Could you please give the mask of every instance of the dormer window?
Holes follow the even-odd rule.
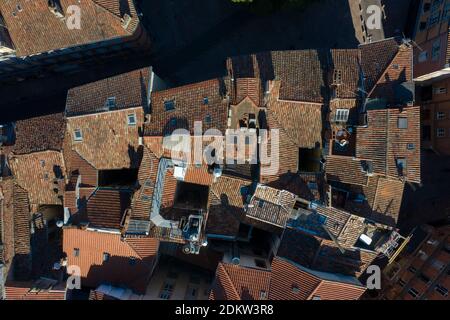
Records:
[[[338,122],[347,122],[349,117],[349,110],[347,109],[338,109],[336,110],[335,121]]]
[[[175,109],[175,101],[173,100],[166,100],[168,101],[164,101],[164,105],[165,111],[171,111]]]
[[[133,114],[128,114],[127,118],[128,122],[128,125],[132,126],[136,125],[136,116],[133,112]]]
[[[403,117],[399,117],[398,120],[398,128],[401,129],[407,129],[408,127],[408,122],[407,118]]]
[[[74,134],[74,140],[77,141],[82,141],[83,139],[83,137],[81,129],[75,129]]]
[[[106,108],[109,110],[111,110],[115,108],[116,106],[116,97],[108,97],[106,103]]]

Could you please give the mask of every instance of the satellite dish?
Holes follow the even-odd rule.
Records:
[[[58,228],[62,228],[64,226],[64,222],[60,220],[59,219],[56,223],[56,224]]]

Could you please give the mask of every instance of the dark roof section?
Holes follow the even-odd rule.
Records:
[[[400,42],[394,38],[388,39],[368,44],[360,45],[359,48],[361,51],[361,65],[365,80],[365,91],[370,92],[398,52]]]
[[[70,89],[67,94],[66,111],[67,117],[102,112],[112,110],[117,110],[141,106],[147,109],[148,97],[148,87],[150,76],[150,68],[147,67],[94,82]],[[110,98],[109,105],[112,107],[108,107],[108,99]]]
[[[24,154],[48,150],[60,151],[62,149],[66,126],[65,127],[66,122],[63,113],[58,113],[17,121],[15,130],[16,140],[13,149],[13,153],[18,154]]]
[[[263,84],[268,80],[272,80],[277,79],[281,80],[280,97],[281,100],[288,100],[310,102],[322,102],[327,99],[329,95],[326,80],[326,75],[329,64],[329,55],[328,50],[317,50],[276,51],[233,57],[227,60],[227,67],[232,78],[261,78]]]
[[[88,200],[87,205],[87,215],[90,226],[95,227],[111,229],[120,229],[122,220],[125,210],[129,208],[131,203],[131,192],[128,190],[98,189]]]

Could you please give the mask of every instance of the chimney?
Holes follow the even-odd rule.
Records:
[[[64,12],[61,5],[60,0],[48,0],[48,7],[51,13],[52,12],[57,18],[61,19],[64,19],[65,17]]]

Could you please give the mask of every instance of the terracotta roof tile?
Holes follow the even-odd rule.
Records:
[[[420,183],[420,122],[419,107],[409,107],[401,109],[368,110],[367,114],[368,118],[368,123],[367,127],[357,127],[357,136],[356,157],[363,159],[369,159],[373,161],[373,165],[374,173],[397,178],[404,176],[407,181]],[[397,166],[397,159],[406,159],[406,168],[400,171]],[[399,119],[405,119],[407,128],[403,129],[398,127]]]
[[[60,0],[62,9],[65,14],[70,5],[78,5],[83,13],[82,26],[81,30],[71,30],[66,26],[66,22],[58,18],[49,9],[46,1],[6,0],[1,2],[0,8],[11,38],[17,51],[17,56],[25,56],[62,48],[81,45],[114,38],[128,36],[132,34],[136,25],[136,21],[133,21],[131,28],[124,29],[122,25],[121,19],[117,14],[116,8],[120,0],[113,1],[91,0],[85,1],[81,3],[76,0]],[[134,20],[138,20],[136,12],[132,1],[127,1],[130,7],[130,15]],[[39,24],[33,23],[37,20],[41,21]],[[16,9],[19,4],[21,10]]]
[[[227,60],[227,68],[232,78],[260,78],[264,82],[268,80],[281,79],[280,100],[288,100],[308,102],[323,102],[328,96],[328,91],[325,79],[328,66],[328,56],[326,51],[320,50],[298,50],[296,51],[277,51],[267,52],[244,56],[232,57]]]
[[[148,87],[150,75],[150,68],[144,68],[125,73],[70,89],[67,95],[66,108],[65,112],[68,117],[87,114],[137,107],[142,107],[146,108],[148,103]],[[110,110],[107,105],[107,100],[112,97],[116,100],[113,107]]]
[[[210,299],[217,300],[263,300],[262,295],[268,295],[270,278],[270,272],[265,270],[249,268],[243,268],[239,266],[223,263],[219,263],[216,273],[216,278],[210,295]]]
[[[80,156],[78,152],[74,150],[70,150],[69,155],[70,159],[65,158],[66,162],[69,166],[68,170],[70,175],[71,183],[70,183],[73,187],[75,186],[73,183],[74,182],[77,180],[73,181],[73,177],[77,178],[79,174],[81,177],[81,186],[97,186],[98,182],[98,171],[88,162]]]
[[[13,148],[13,154],[26,154],[34,152],[50,150],[58,151],[62,150],[66,124],[63,113],[57,113],[18,121],[16,122],[15,131],[16,139]]]
[[[361,93],[358,90],[360,86],[360,51],[353,49],[331,49],[331,66],[333,74],[329,74],[330,80],[330,84],[335,88],[336,98],[355,98],[359,97]]]
[[[238,233],[241,218],[244,213],[244,207],[246,194],[250,193],[251,181],[248,180],[225,176],[221,176],[211,185],[209,194],[208,207],[208,218],[205,230],[206,234],[234,237],[236,237]]]
[[[327,179],[330,180],[344,183],[348,183],[365,186],[368,184],[369,177],[366,172],[363,171],[363,166],[367,163],[371,163],[371,161],[356,159],[351,157],[337,156],[328,156],[326,164],[326,171]]]
[[[361,65],[365,80],[365,91],[370,92],[380,78],[399,50],[399,44],[397,40],[393,38],[368,44],[360,45],[359,49],[361,50]]]
[[[129,208],[131,201],[131,191],[127,190],[119,190],[103,189],[99,188],[89,198],[87,202],[87,217],[89,222],[89,226],[103,228],[120,230],[123,217],[126,209]]]
[[[138,181],[139,185],[133,196],[132,204],[131,219],[138,220],[144,220],[148,221],[150,218],[150,212],[152,207],[153,195],[158,170],[159,160],[148,148],[144,147],[143,150],[143,155],[138,173]]]
[[[53,204],[58,205],[62,204],[62,192],[64,189],[64,173],[66,172],[62,153],[57,151],[43,151],[41,152],[12,156],[9,162],[12,171],[18,184],[29,192],[30,202],[33,205]]]
[[[78,265],[81,269],[82,282],[85,286],[96,287],[102,283],[110,283],[114,285],[123,285],[139,293],[144,293],[152,272],[159,246],[159,240],[147,237],[136,239],[122,239],[120,234],[103,233],[71,228],[65,228],[63,231],[63,249],[67,256],[69,265]],[[104,253],[109,253],[109,261],[104,261]],[[79,249],[77,257],[75,254],[75,249]]]
[[[34,282],[26,282],[8,281],[5,286],[5,290],[6,300],[66,300],[66,290],[63,288],[53,288],[53,287],[42,289],[35,289]]]
[[[232,265],[223,263],[219,263],[216,272],[216,276],[210,296],[211,300],[310,300],[314,299],[327,300],[358,300],[366,289],[355,277],[315,271],[297,264],[291,262],[283,258],[275,257],[272,262],[271,270],[258,269],[236,265]]]
[[[165,136],[170,134],[176,129],[186,129],[193,132],[194,126],[194,122],[198,121],[202,122],[203,131],[212,128],[219,130],[224,133],[226,128],[228,107],[227,101],[225,98],[225,86],[222,79],[215,79],[161,91],[152,92],[151,99],[151,117],[150,122],[145,124],[143,133],[147,136]],[[172,106],[165,107],[169,102]],[[171,111],[166,109],[171,107]]]
[[[294,206],[296,196],[288,191],[276,189],[262,185],[258,185],[255,192],[252,197],[246,213],[247,217],[255,219],[284,228],[291,215],[291,211]]]
[[[140,156],[138,152],[139,142],[139,132],[144,120],[144,116],[143,109],[141,107],[76,117],[68,118],[68,132],[72,140],[72,147],[77,153],[97,170],[108,170],[128,168],[137,168],[139,164]],[[128,125],[128,115],[135,115],[136,125]],[[76,130],[80,130],[82,135],[82,141],[75,141],[74,135]]]

